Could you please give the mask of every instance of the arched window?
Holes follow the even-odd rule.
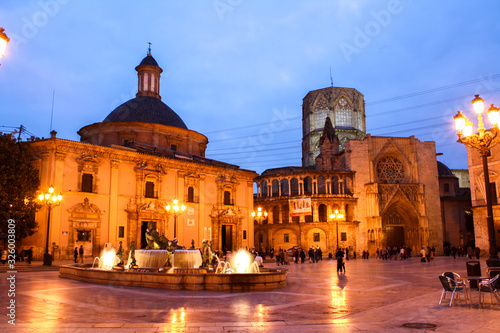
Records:
[[[332,177],[331,182],[332,191],[330,192],[333,194],[339,194],[339,180],[337,176],[333,176],[335,177]]]
[[[297,178],[292,178],[290,182],[291,188],[291,194],[292,196],[297,195],[299,195],[299,183]]]
[[[272,196],[274,197],[279,196],[279,181],[276,179],[272,181]]]
[[[263,180],[265,181],[262,181],[261,186],[261,196],[263,197],[267,197],[268,195],[268,185],[267,181]]]
[[[326,205],[322,204],[320,204],[318,208],[318,215],[319,222],[327,222],[327,209]]]
[[[281,182],[281,195],[284,196],[288,196],[290,195],[289,190],[289,184],[288,179],[282,179]]]
[[[311,177],[306,177],[304,180],[303,184],[304,186],[304,194],[307,195],[312,195],[313,191],[312,190],[312,181]]]

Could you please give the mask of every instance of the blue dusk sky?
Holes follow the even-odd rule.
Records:
[[[422,0],[340,1],[275,1],[219,0],[194,1],[2,0],[0,4],[0,25],[11,39],[5,57],[0,60],[0,132],[11,132],[22,124],[25,128],[21,138],[49,136],[53,109],[52,127],[60,138],[79,141],[78,130],[87,125],[101,121],[117,106],[135,97],[137,90],[137,75],[134,69],[147,54],[148,42],[152,42],[152,55],[163,69],[160,93],[163,101],[181,117],[189,128],[207,136],[209,140],[206,156],[262,173],[265,169],[301,164],[301,107],[303,97],[310,91],[333,85],[357,89],[365,97],[367,133],[378,136],[415,137],[422,141],[435,141],[439,160],[452,168],[467,168],[466,148],[457,142],[452,117],[461,109],[476,124],[470,102],[475,94],[480,94],[488,104],[500,104],[500,1]]]

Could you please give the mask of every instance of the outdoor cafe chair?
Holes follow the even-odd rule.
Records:
[[[465,285],[461,283],[457,283],[454,279],[449,278],[448,276],[442,275],[439,278],[443,287],[443,289],[439,303],[440,305],[445,298],[447,292],[451,292],[452,293],[450,301],[449,306],[452,306],[455,296],[456,294],[458,299],[460,298],[459,293],[461,291],[463,292],[465,300],[467,304],[467,295],[465,289],[466,289]]]
[[[479,282],[479,288],[478,286],[479,296],[479,302],[481,305],[484,300],[484,294],[481,296],[482,293],[490,293],[491,301],[492,304],[493,302],[493,295],[500,304],[500,274],[499,274],[494,277],[490,279]]]

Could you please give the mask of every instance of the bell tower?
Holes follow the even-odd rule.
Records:
[[[149,43],[148,54],[142,61],[140,65],[135,68],[138,74],[138,91],[135,97],[144,96],[148,96],[157,98],[162,99],[159,93],[160,85],[160,74],[162,73],[162,69],[159,66],[156,61],[151,54],[151,43]]]

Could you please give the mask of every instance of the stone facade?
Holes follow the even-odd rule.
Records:
[[[376,137],[365,134],[364,97],[354,89],[333,87],[309,92],[304,99],[303,112],[303,146],[302,167],[286,167],[267,170],[255,180],[257,189],[254,204],[268,212],[267,218],[255,219],[255,244],[258,249],[301,247],[306,250],[311,247],[321,247],[324,253],[333,253],[337,247],[346,248],[359,253],[365,250],[373,254],[378,249],[385,246],[408,246],[416,253],[424,246],[434,246],[438,254],[442,253],[443,236],[438,173],[434,142],[422,142],[412,136],[404,138]],[[303,215],[291,216],[292,204],[298,199],[310,202],[311,210]],[[339,116],[342,112],[351,114]]]
[[[81,143],[57,138],[54,131],[51,138],[29,142],[31,149],[38,159],[34,162],[39,171],[42,191],[53,185],[56,191],[63,194],[62,204],[52,209],[50,229],[50,242],[55,258],[72,258],[74,249],[82,244],[86,255],[98,256],[107,243],[116,248],[121,240],[126,251],[133,240],[137,249],[146,247],[144,235],[149,222],[153,222],[160,235],[164,234],[169,239],[177,238],[179,244],[189,247],[193,240],[196,247],[200,247],[204,239],[212,240],[214,250],[226,249],[231,250],[253,246],[253,221],[250,215],[253,208],[252,185],[256,172],[241,169],[237,166],[205,158],[205,150],[208,140],[204,135],[188,129],[178,115],[159,99],[159,76],[161,70],[149,53],[136,69],[138,73],[139,91],[137,97],[121,105],[103,121],[80,129]],[[34,246],[35,258],[40,258],[44,251],[47,228],[47,208],[40,208],[35,219],[39,226],[35,234],[22,241],[24,247]],[[185,204],[187,210],[178,216],[169,215],[165,207],[175,199]]]
[[[302,166],[314,166],[316,157],[319,155],[319,140],[322,135],[326,118],[329,117],[331,121],[342,146],[349,140],[364,138],[366,131],[365,106],[363,95],[355,89],[349,88],[330,87],[309,92],[304,98],[302,107],[303,125],[302,160]]]

